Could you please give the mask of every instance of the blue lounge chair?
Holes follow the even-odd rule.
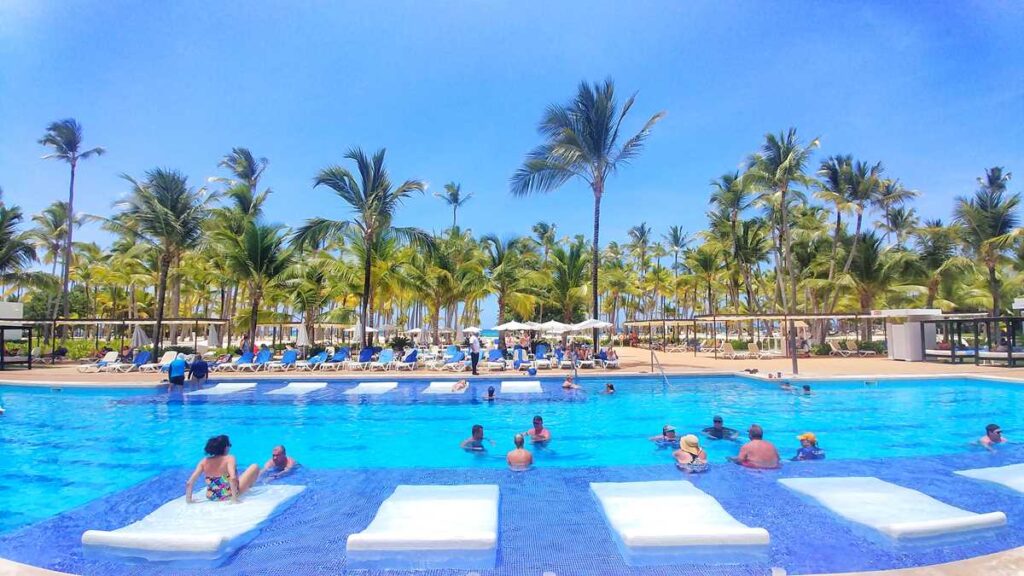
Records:
[[[564,352],[560,349],[555,349],[555,355],[556,359],[558,368],[572,369],[576,367],[575,363],[572,360],[565,356]]]
[[[526,350],[522,348],[518,348],[514,350],[513,359],[513,367],[517,370],[526,370],[533,367],[533,363],[529,360],[528,355]]]
[[[280,361],[271,361],[266,363],[265,368],[267,370],[287,370],[295,367],[297,360],[297,356],[298,352],[295,350],[285,350]]]
[[[322,370],[334,370],[336,371],[342,369],[350,356],[350,350],[346,346],[338,350],[326,361],[318,367]]]
[[[418,361],[418,357],[419,349],[414,349],[402,360],[397,360],[392,363],[396,370],[400,370],[407,369],[411,371],[416,368]]]
[[[241,371],[246,370],[253,371],[257,371],[265,366],[269,362],[273,352],[269,349],[261,349],[251,363],[240,363],[236,364],[236,371]]]
[[[359,356],[357,360],[349,360],[343,363],[342,369],[357,370],[366,370],[370,365],[375,350],[371,347],[365,347],[360,350]]]
[[[118,362],[106,365],[99,368],[99,371],[104,372],[130,372],[134,370],[138,370],[142,365],[148,363],[151,356],[151,352],[147,350],[141,350],[135,357],[133,361],[128,363],[124,362]]]
[[[603,368],[619,368],[619,363],[618,359],[612,360],[608,359],[606,351],[602,349],[595,358],[596,363]]]
[[[506,370],[506,362],[500,349],[493,349],[488,352],[488,355],[484,363],[484,367],[489,371],[498,370]]]
[[[245,351],[235,361],[216,365],[212,368],[216,371],[237,371],[239,366],[251,364],[254,359],[254,354],[250,351]]]
[[[305,360],[300,360],[295,363],[295,368],[299,370],[313,370],[318,368],[323,363],[327,361],[327,352],[321,352]]]
[[[394,349],[388,348],[380,352],[380,354],[377,361],[370,362],[369,367],[370,370],[374,370],[378,369],[383,370],[389,370],[394,360]]]
[[[445,363],[441,366],[441,370],[448,370],[462,372],[466,367],[466,357],[465,353],[458,349],[455,354],[451,359],[451,360]]]
[[[547,357],[549,350],[547,344],[538,344],[536,348],[534,361],[533,365],[538,369],[547,369],[551,368],[551,362]]]

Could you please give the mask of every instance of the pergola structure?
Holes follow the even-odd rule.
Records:
[[[921,350],[924,360],[949,360],[952,364],[961,363],[969,359],[976,364],[989,363],[1005,363],[1012,368],[1024,360],[1024,343],[1024,318],[1012,316],[992,317],[978,315],[971,317],[959,317],[925,320],[920,321]]]

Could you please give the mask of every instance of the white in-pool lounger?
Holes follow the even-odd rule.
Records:
[[[398,382],[361,382],[356,386],[344,391],[345,394],[359,395],[364,394],[368,395],[377,394],[383,394],[395,389],[398,385]]]
[[[489,569],[495,567],[497,544],[499,489],[497,485],[400,485],[381,505],[372,521],[363,531],[349,536],[347,542],[347,560],[349,568],[406,569],[441,568],[466,569]]]
[[[956,474],[975,479],[996,483],[1002,485],[1018,492],[1024,493],[1024,464],[1013,464],[1013,465],[956,471]]]
[[[543,392],[540,381],[536,380],[514,380],[512,381],[502,381],[500,385],[500,393],[541,393]]]
[[[469,388],[469,386],[458,391],[452,390],[457,381],[437,381],[435,382],[430,382],[427,388],[422,391],[422,393],[429,394],[458,394],[465,393]]]
[[[272,390],[266,393],[272,395],[286,395],[299,396],[322,389],[327,387],[328,382],[314,382],[297,381],[290,382],[284,387]]]
[[[224,382],[216,385],[210,388],[189,392],[185,395],[219,395],[230,394],[248,390],[255,387],[257,383],[251,382],[246,382],[242,383],[234,382]]]
[[[918,491],[884,481],[874,477],[832,477],[828,478],[791,478],[778,481],[787,488],[810,497],[829,510],[846,519],[863,525],[896,540],[908,540],[935,537],[962,532],[998,527],[1006,524],[1006,515],[1002,512],[978,514],[949,505]]]
[[[765,529],[748,527],[731,516],[714,498],[687,481],[656,481],[612,483],[591,483],[590,487],[598,501],[625,559],[632,564],[662,563],[699,558],[704,561],[734,562],[763,555],[769,542],[769,534]]]
[[[111,531],[89,530],[83,533],[81,542],[91,552],[157,561],[198,561],[215,562],[226,558],[257,535],[259,530],[268,520],[288,507],[294,498],[304,490],[305,486],[273,485],[256,487],[244,495],[238,504],[227,502],[210,502],[197,492],[193,504],[187,504],[183,496],[164,504],[137,522]]]

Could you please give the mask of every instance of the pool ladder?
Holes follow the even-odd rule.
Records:
[[[664,370],[652,348],[651,350],[652,372],[654,367],[656,366],[662,377],[665,388],[669,387],[669,382],[666,375]]]

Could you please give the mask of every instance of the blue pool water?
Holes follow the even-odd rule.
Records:
[[[814,474],[875,475],[976,511],[1004,510],[1013,528],[1024,515],[1018,497],[991,486],[950,479],[949,470],[1021,461],[1022,452],[1016,446],[992,455],[969,445],[990,421],[1000,422],[1010,439],[1021,426],[1022,391],[1016,385],[963,379],[865,382],[812,382],[812,397],[781,392],[770,382],[734,377],[671,378],[617,378],[615,396],[599,395],[605,379],[584,380],[585,391],[565,393],[555,380],[545,380],[541,397],[509,397],[492,404],[480,401],[490,381],[477,381],[465,396],[441,397],[419,394],[427,382],[405,381],[396,391],[380,397],[352,398],[340,392],[353,384],[339,382],[299,400],[265,395],[285,382],[261,382],[255,391],[202,399],[150,391],[122,392],[0,388],[8,411],[0,425],[7,466],[0,483],[0,556],[82,573],[163,573],[157,565],[116,566],[83,558],[77,540],[83,528],[113,528],[137,519],[179,493],[208,436],[229,433],[240,463],[265,461],[272,444],[283,443],[307,468],[296,480],[309,485],[307,495],[217,573],[287,573],[281,554],[310,573],[343,570],[345,536],[365,527],[378,505],[398,483],[496,482],[502,486],[501,537],[498,573],[538,573],[549,566],[559,573],[686,573],[625,567],[587,490],[588,481],[679,478],[666,451],[657,450],[646,439],[670,421],[684,434],[709,424],[712,414],[723,414],[727,424],[741,429],[758,422],[787,458],[795,450],[797,433],[816,431],[829,461],[786,465],[781,472],[753,473],[723,463],[739,449],[733,442],[707,444],[712,471],[694,480],[743,522],[768,527],[773,539],[770,558],[764,565],[700,570],[704,573],[764,573],[769,565],[786,567],[792,573],[893,567],[955,559],[1024,543],[1008,530],[997,538],[971,539],[925,551],[889,550],[778,487],[775,477]],[[537,470],[522,476],[505,471],[502,457],[515,433],[527,429],[534,414],[542,414],[554,438],[550,448],[536,451]],[[468,455],[457,448],[473,423],[481,423],[495,444],[486,456]],[[808,525],[828,539],[809,553],[801,548],[798,527]],[[573,549],[594,540],[590,550]]]

